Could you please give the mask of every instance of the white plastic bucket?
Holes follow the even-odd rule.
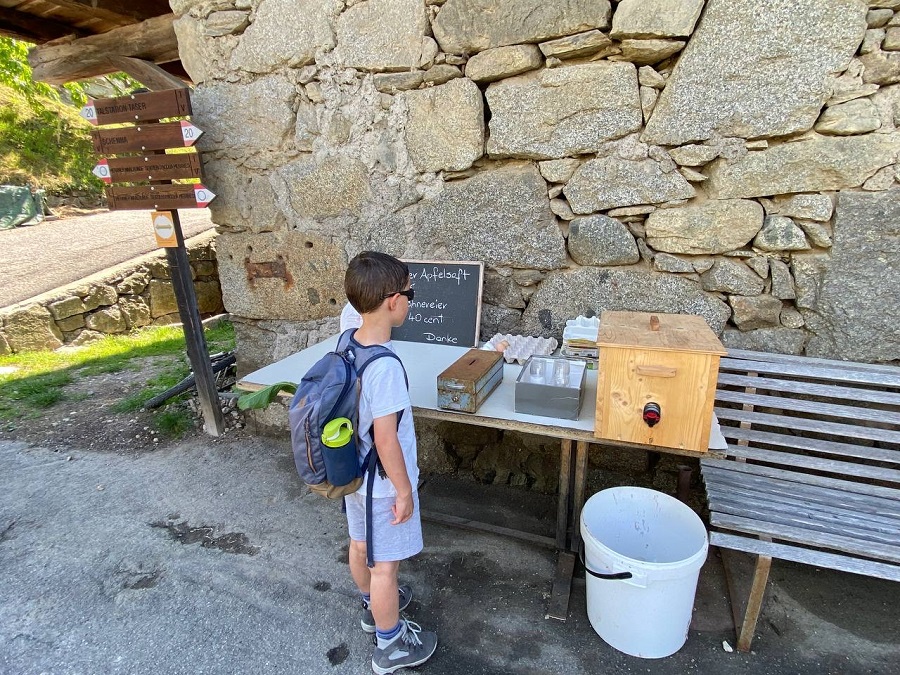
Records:
[[[582,510],[580,527],[584,545],[586,568],[614,578],[600,578],[586,573],[587,610],[590,623],[603,640],[619,651],[641,658],[661,658],[676,653],[685,643],[691,619],[699,572],[706,559],[708,544],[705,526],[696,513],[675,498],[653,490],[635,487],[619,487],[601,491],[590,498]]]

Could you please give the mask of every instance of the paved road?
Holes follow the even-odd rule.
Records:
[[[4,278],[0,285],[0,308],[6,307],[75,281],[157,249],[151,225],[150,211],[115,211],[45,222],[32,226],[0,231],[0,270]],[[179,211],[185,237],[195,236],[213,227],[208,210],[204,209]]]

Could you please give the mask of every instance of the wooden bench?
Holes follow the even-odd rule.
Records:
[[[725,459],[702,459],[701,470],[710,503],[710,543],[722,549],[740,651],[748,651],[755,631],[773,558],[887,579],[900,581],[900,368],[733,350],[721,361],[715,411],[729,445]],[[730,550],[756,555],[755,571],[742,620],[733,577],[727,564]]]

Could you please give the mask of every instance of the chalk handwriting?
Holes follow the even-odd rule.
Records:
[[[451,344],[458,344],[458,338],[454,336],[446,334],[444,335],[438,335],[428,332],[424,333],[425,340],[429,342],[433,342]]]
[[[426,282],[433,281],[440,279],[448,279],[455,280],[458,286],[467,281],[471,273],[463,268],[458,268],[455,270],[446,270],[435,266],[431,268],[422,267],[420,271],[413,274],[413,280],[417,279],[421,279]]]

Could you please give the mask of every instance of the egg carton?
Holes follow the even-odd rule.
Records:
[[[563,333],[563,343],[576,340],[587,341],[596,344],[599,330],[600,320],[597,316],[592,317],[578,316],[577,318],[566,321],[566,326]]]
[[[548,356],[557,348],[559,342],[554,338],[548,338],[529,336],[502,334],[497,333],[485,345],[486,349],[498,350],[498,346],[504,341],[509,344],[503,352],[504,360],[508,363],[516,362],[520,365],[524,364],[531,355]]]

